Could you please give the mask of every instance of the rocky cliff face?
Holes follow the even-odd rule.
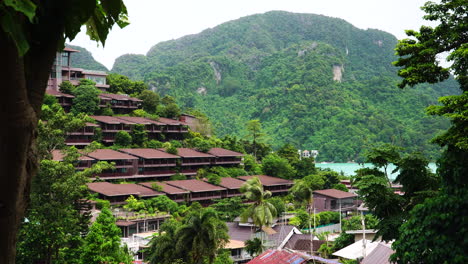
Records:
[[[181,105],[202,110],[209,116],[218,135],[234,134],[240,136],[244,134],[245,121],[260,118],[272,144],[276,147],[288,142],[302,149],[318,149],[321,154],[319,160],[337,161],[356,160],[360,155],[364,147],[380,142],[391,142],[417,150],[435,153],[435,148],[426,142],[439,130],[446,128],[447,123],[439,119],[427,118],[423,109],[443,94],[454,93],[456,85],[448,83],[437,86],[426,85],[403,91],[396,88],[396,70],[391,64],[395,59],[393,50],[398,40],[390,34],[377,30],[360,30],[343,20],[319,15],[291,13],[277,11],[246,17],[225,23],[197,34],[157,44],[144,56],[125,55],[116,60],[113,71],[143,80],[160,93],[175,96]]]

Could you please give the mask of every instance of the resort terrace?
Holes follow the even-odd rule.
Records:
[[[211,148],[207,153],[217,157],[215,160],[215,164],[224,165],[232,164],[233,165],[238,165],[242,162],[242,158],[244,154],[237,152],[221,148]]]
[[[78,158],[78,160],[75,166],[77,170],[79,170],[80,171],[91,167],[93,162],[96,160],[92,158],[82,155]],[[52,160],[57,161],[63,161],[65,156],[65,154],[61,151],[63,150],[53,150],[52,153]]]
[[[218,185],[226,189],[222,194],[222,197],[225,198],[231,197],[242,196],[242,194],[239,189],[240,189],[243,184],[245,184],[245,181],[234,178],[228,177],[223,177]]]
[[[166,178],[172,175],[176,174],[177,161],[180,157],[176,155],[170,154],[159,150],[146,148],[140,148],[136,149],[119,149],[119,151],[138,157],[138,174],[145,177],[164,177]]]
[[[85,155],[99,161],[113,162],[115,165],[113,170],[106,170],[99,174],[98,176],[108,179],[120,179],[129,177],[137,174],[137,168],[138,158],[134,156],[130,155],[117,151],[109,149],[98,149]]]
[[[198,180],[193,179],[191,180],[183,180],[167,181],[166,184],[185,190],[190,191],[189,197],[189,201],[198,201],[204,203],[210,203],[213,199],[217,199],[222,198],[222,192],[226,191],[226,189],[222,187],[210,184],[206,182]]]
[[[155,197],[160,195],[164,195],[164,193],[156,191],[150,188],[136,184],[129,184],[131,183],[123,184],[114,184],[107,182],[95,182],[87,184],[88,188],[92,193],[98,193],[98,198],[107,200],[114,204],[120,204],[124,203],[131,195],[138,198],[148,198]]]
[[[139,183],[139,184],[148,188],[150,188],[154,189],[155,185],[159,186],[160,189],[161,187],[161,191],[165,193],[168,198],[176,202],[183,202],[187,200],[190,192],[186,190],[179,188],[173,186],[168,184],[165,182],[146,182],[142,183]]]
[[[198,169],[202,168],[205,166],[210,166],[215,161],[215,156],[188,148],[177,148],[177,155],[181,157],[181,173],[189,176],[196,175]],[[163,148],[159,150],[165,151]]]

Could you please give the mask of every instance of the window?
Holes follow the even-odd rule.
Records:
[[[69,66],[70,60],[69,53],[67,52],[63,52],[62,55],[62,61],[61,65],[64,66]]]
[[[86,78],[95,82],[96,84],[100,84],[105,85],[106,83],[106,77],[104,76],[97,76],[89,75],[87,76],[86,77]]]

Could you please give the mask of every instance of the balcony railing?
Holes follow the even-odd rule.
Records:
[[[173,167],[177,165],[176,163],[162,163],[160,164],[146,164],[142,165],[140,164],[137,166],[146,168],[157,167]]]
[[[124,173],[112,172],[106,172],[98,174],[99,177],[106,177],[123,176],[132,176],[133,174],[128,172]]]
[[[240,164],[241,162],[241,160],[237,160],[239,161],[215,161],[214,164]]]
[[[205,200],[220,199],[221,197],[221,195],[212,195],[210,196],[194,197],[193,196],[191,197],[190,198],[191,201],[198,201]]]
[[[140,174],[146,175],[159,176],[170,176],[176,174],[176,172],[174,171],[169,170],[165,171],[148,171],[140,172]]]

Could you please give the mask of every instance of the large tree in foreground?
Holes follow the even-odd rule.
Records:
[[[115,23],[122,27],[126,25],[126,8],[121,0],[25,0],[19,1],[5,0],[0,2],[0,49],[2,53],[2,62],[0,66],[0,78],[2,82],[2,98],[0,102],[0,120],[2,127],[0,134],[0,165],[2,172],[0,190],[0,245],[0,263],[14,263],[18,228],[23,218],[28,202],[30,185],[32,178],[37,172],[39,162],[35,145],[37,132],[38,118],[50,70],[57,51],[63,48],[66,39],[73,39],[80,30],[82,25],[86,25],[88,34],[91,39],[105,43],[106,36]]]
[[[406,31],[411,38],[400,41],[396,50],[400,58],[395,64],[402,67],[399,71],[399,75],[404,78],[399,87],[411,86],[425,82],[434,83],[446,80],[452,72],[460,85],[462,94],[443,97],[439,99],[441,105],[428,107],[429,114],[446,116],[451,120],[452,126],[444,133],[433,140],[445,148],[444,152],[438,162],[438,173],[441,177],[442,187],[437,197],[427,199],[422,203],[417,205],[412,209],[406,222],[401,226],[399,238],[393,243],[393,247],[396,251],[392,258],[400,263],[468,263],[468,256],[467,252],[468,244],[468,187],[466,177],[468,173],[468,54],[468,6],[466,0],[441,0],[440,3],[427,2],[422,9],[428,14],[423,18],[440,23],[434,28],[424,26],[418,31]],[[447,60],[452,62],[451,67],[445,68],[438,63],[437,58],[443,52],[449,52]]]

